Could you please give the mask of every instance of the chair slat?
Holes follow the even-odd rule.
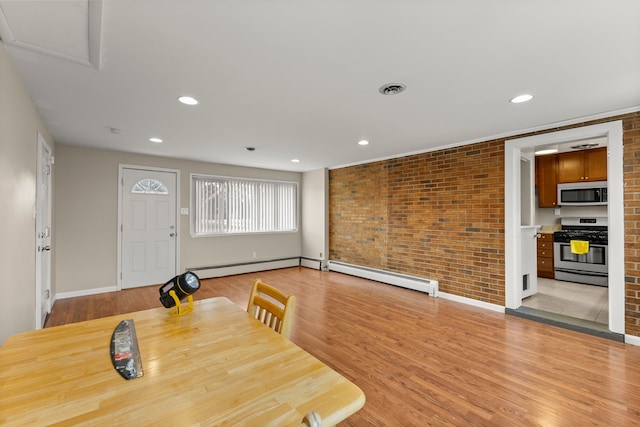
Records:
[[[246,311],[264,324],[287,338],[290,337],[291,328],[293,320],[293,315],[295,307],[295,296],[291,295],[287,295],[275,288],[263,282],[259,279],[256,279],[253,284],[248,306]]]

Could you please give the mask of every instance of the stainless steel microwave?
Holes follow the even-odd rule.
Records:
[[[607,181],[599,181],[595,182],[565,183],[557,185],[558,199],[558,205],[565,206],[583,206],[606,205],[608,200]]]

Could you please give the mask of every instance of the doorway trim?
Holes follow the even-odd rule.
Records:
[[[52,304],[52,282],[53,278],[51,257],[52,237],[52,205],[53,195],[52,176],[53,154],[51,148],[42,135],[38,131],[37,138],[36,180],[35,227],[35,279],[35,323],[36,329],[42,329],[47,315],[51,312]],[[43,265],[43,251],[47,251],[48,265]],[[46,197],[41,190],[43,183],[46,187]],[[43,279],[43,268],[47,274]],[[44,305],[46,313],[42,311]]]
[[[608,247],[609,267],[609,329],[613,332],[625,334],[624,310],[625,306],[624,251],[624,192],[623,169],[623,128],[621,119],[605,123],[509,140],[505,141],[505,308],[516,310],[522,305],[517,291],[518,279],[521,275],[520,232],[520,221],[521,213],[519,200],[520,180],[520,160],[522,151],[541,145],[561,143],[600,137],[606,137],[608,141],[608,193],[609,243]]]
[[[175,275],[180,269],[180,199],[180,188],[181,184],[180,177],[180,170],[176,169],[153,167],[125,164],[119,164],[118,175],[118,207],[117,236],[117,281],[116,290],[122,290],[122,235],[123,213],[122,194],[123,188],[122,184],[124,177],[124,169],[130,169],[176,173],[176,201],[175,205],[176,213],[176,237],[175,242],[176,246],[175,251]]]

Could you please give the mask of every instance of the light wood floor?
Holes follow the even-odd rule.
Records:
[[[204,280],[194,299],[225,296],[245,308],[252,281],[257,277],[297,296],[297,308],[291,340],[357,384],[367,394],[364,408],[344,422],[342,426],[508,425],[529,426],[626,426],[640,424],[640,348],[450,301],[416,292],[336,273],[297,267],[286,269]],[[57,301],[46,325],[51,326],[160,306],[157,286]]]

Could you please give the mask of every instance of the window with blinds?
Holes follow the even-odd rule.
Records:
[[[196,236],[275,232],[290,232],[297,231],[297,224],[298,184],[294,182],[271,181],[200,175],[191,175],[191,193],[192,212],[191,219],[192,235]]]

